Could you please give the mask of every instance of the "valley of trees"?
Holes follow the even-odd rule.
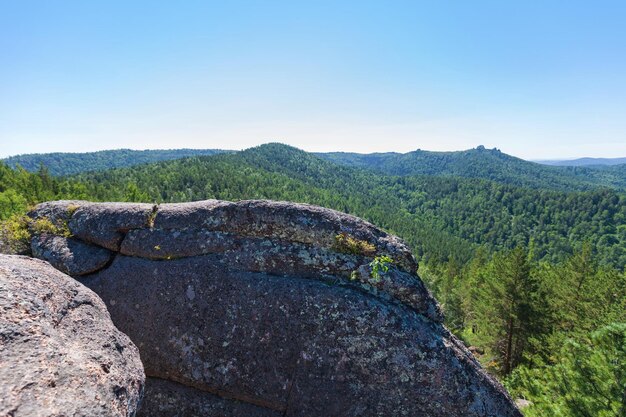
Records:
[[[0,164],[0,240],[19,242],[23,237],[23,216],[29,206],[50,199],[71,199],[172,202],[213,198],[231,200],[264,198],[312,203],[354,214],[406,239],[420,262],[419,273],[444,308],[447,326],[471,347],[483,364],[503,381],[514,397],[531,401],[524,411],[527,416],[626,416],[626,252],[626,195],[621,191],[626,179],[621,165],[588,176],[588,171],[556,167],[532,168],[537,164],[523,163],[523,170],[497,168],[498,160],[509,158],[484,149],[475,150],[464,163],[455,160],[440,166],[455,166],[454,170],[443,173],[404,159],[365,161],[354,154],[328,154],[323,158],[281,144],[270,144],[240,152],[191,157],[56,178],[43,165],[33,172]]]

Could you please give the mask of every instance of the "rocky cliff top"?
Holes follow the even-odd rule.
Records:
[[[30,215],[35,221],[32,249],[34,255],[46,260],[62,271],[76,277],[88,275],[107,267],[117,254],[156,260],[168,260],[221,253],[226,267],[279,275],[297,275],[361,289],[377,296],[405,304],[437,321],[442,320],[439,307],[416,275],[417,264],[410,250],[402,240],[354,216],[312,205],[261,200],[233,202],[208,200],[198,202],[174,204],[96,203],[81,201],[57,201],[40,204]],[[386,255],[391,261],[382,265],[390,269],[384,274],[373,274],[370,263]],[[36,227],[38,223],[49,227]]]
[[[146,374],[146,393],[139,416],[201,415],[205,416],[246,415],[279,417],[378,416],[400,415],[425,417],[478,416],[521,417],[503,388],[482,370],[471,354],[443,325],[440,309],[416,273],[417,264],[403,241],[356,217],[310,205],[267,201],[210,201],[162,205],[60,201],[41,204],[31,213],[32,255],[46,260],[96,292],[104,300],[115,324],[138,346]]]

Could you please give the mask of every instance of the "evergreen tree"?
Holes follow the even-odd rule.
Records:
[[[520,246],[508,252],[496,255],[490,265],[488,273],[485,278],[484,287],[479,289],[477,302],[474,307],[476,311],[476,323],[479,336],[495,355],[499,370],[502,374],[507,375],[522,361],[525,350],[529,348],[531,337],[537,337],[542,331],[542,309],[539,305],[541,290],[540,282],[531,271],[527,251]]]

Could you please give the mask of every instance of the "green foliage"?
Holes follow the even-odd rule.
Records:
[[[509,373],[522,362],[525,353],[532,352],[531,337],[540,337],[545,329],[544,323],[546,316],[540,278],[532,272],[526,249],[519,247],[511,251],[496,255],[486,267],[486,274],[479,278],[474,289],[475,296],[471,323],[477,335],[477,339],[493,353],[500,372],[505,375]]]
[[[533,368],[519,367],[506,381],[506,386],[515,397],[525,398],[531,402],[531,406],[524,410],[526,417],[540,417],[544,416],[567,417],[618,417],[626,415],[626,323],[612,323],[578,340],[568,339],[562,348],[555,364]]]
[[[150,199],[149,195],[139,189],[137,185],[133,182],[128,182],[126,185],[124,194],[121,198],[121,201],[130,202],[145,201],[149,201]]]
[[[446,325],[460,337],[468,319],[467,314],[469,310],[468,302],[472,299],[468,295],[473,294],[463,280],[467,280],[463,272],[463,266],[457,260],[453,259],[443,264],[437,265],[422,265],[419,269],[419,274],[431,291],[436,295],[441,307],[445,311]],[[472,264],[482,257],[483,252],[479,251],[473,259]]]
[[[36,173],[31,173],[19,167],[16,169],[11,169],[0,162],[0,219],[6,219],[15,213],[23,213],[27,206],[42,201],[53,198],[55,194],[55,185],[56,185],[45,169],[41,169]]]
[[[336,235],[334,244],[332,248],[338,252],[357,255],[367,256],[371,256],[375,255],[376,251],[376,247],[372,244],[366,241],[354,238],[343,232]]]
[[[486,352],[481,358],[482,362],[501,374],[508,373],[519,364],[538,366],[555,361],[564,341],[569,338],[577,338],[611,322],[626,321],[626,274],[611,268],[597,266],[589,254],[589,247],[585,245],[569,258],[558,264],[551,264],[531,259],[532,248],[527,251],[522,249],[490,255],[483,251],[478,252],[473,260],[465,266],[451,262],[437,267],[421,268],[420,273],[436,297],[440,300],[446,316],[446,324],[468,343],[483,348]]]
[[[50,234],[65,237],[70,237],[71,235],[68,224],[65,222],[58,222],[54,223],[48,218],[43,217],[35,220],[30,224],[30,228],[34,234]]]
[[[378,256],[373,259],[373,260],[369,265],[371,269],[371,276],[375,281],[379,281],[389,270],[389,265],[393,263],[393,261],[390,257],[386,255]]]
[[[5,191],[0,193],[0,220],[5,220],[16,214],[25,212],[28,205],[27,199],[13,189],[8,189]]]
[[[0,253],[20,254],[28,252],[30,245],[30,234],[28,228],[28,217],[22,214],[15,214],[4,221],[0,221]]]

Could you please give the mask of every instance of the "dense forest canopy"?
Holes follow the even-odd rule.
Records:
[[[0,242],[24,240],[23,216],[29,206],[45,200],[66,199],[173,202],[213,198],[231,200],[264,198],[312,203],[357,215],[404,238],[412,247],[420,263],[419,273],[444,308],[448,327],[473,348],[484,365],[503,380],[513,395],[533,403],[525,411],[528,416],[551,415],[618,415],[626,409],[620,390],[626,383],[626,273],[626,194],[607,183],[623,183],[626,177],[618,164],[611,169],[611,177],[587,176],[586,171],[546,167],[520,161],[493,150],[477,149],[439,163],[414,155],[383,154],[380,160],[363,162],[359,156],[345,154],[315,155],[281,144],[270,144],[240,152],[190,157],[59,177],[53,176],[43,164],[35,172],[0,164]],[[597,391],[584,391],[585,384],[598,383]]]

